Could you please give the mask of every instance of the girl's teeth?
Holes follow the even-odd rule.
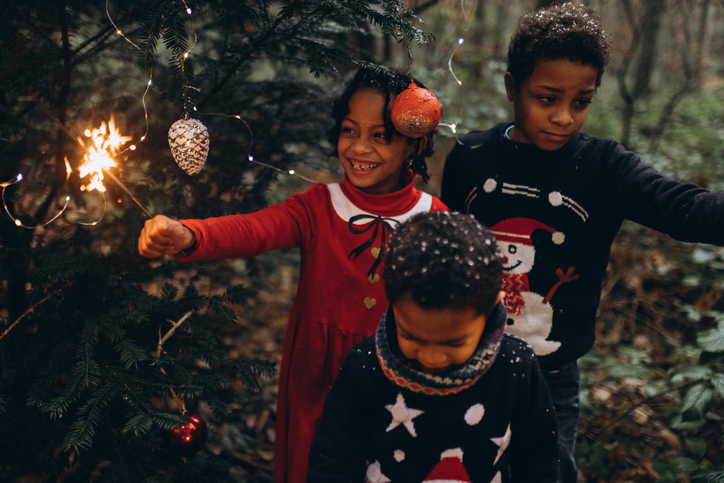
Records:
[[[375,168],[376,166],[377,165],[371,164],[365,164],[363,165],[352,163],[353,167],[358,170],[371,170]]]

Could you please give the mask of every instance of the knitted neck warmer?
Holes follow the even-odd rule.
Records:
[[[377,329],[375,340],[379,363],[386,377],[399,386],[429,395],[446,395],[459,392],[474,384],[492,365],[498,352],[507,320],[503,304],[499,303],[487,319],[486,326],[476,351],[466,363],[461,366],[453,368],[440,374],[429,374],[416,369],[404,356],[399,348],[393,312],[391,308],[383,315]]]

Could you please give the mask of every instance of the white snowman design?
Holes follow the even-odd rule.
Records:
[[[575,267],[569,267],[565,274],[562,269],[555,270],[560,280],[544,296],[530,291],[528,276],[534,265],[536,250],[532,243],[531,236],[535,230],[542,229],[552,234],[552,243],[561,244],[564,240],[564,234],[536,220],[525,218],[511,218],[498,223],[490,229],[496,236],[499,248],[505,258],[504,263],[503,290],[507,293],[504,300],[509,321],[506,332],[524,339],[539,356],[549,355],[560,348],[561,342],[548,339],[552,328],[553,308],[550,303],[554,293],[562,284],[577,279],[578,275],[573,273]]]

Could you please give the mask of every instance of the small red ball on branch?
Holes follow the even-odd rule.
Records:
[[[412,81],[407,89],[396,96],[391,106],[391,119],[398,132],[408,137],[419,138],[429,135],[436,127],[441,119],[441,108],[438,100],[429,90],[419,87]]]
[[[190,456],[196,453],[202,448],[206,441],[208,430],[207,424],[204,419],[197,415],[191,413],[186,415],[186,422],[182,423],[178,426],[166,432],[166,439],[170,451],[179,456]]]

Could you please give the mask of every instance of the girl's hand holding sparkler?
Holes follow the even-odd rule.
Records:
[[[157,258],[167,254],[175,254],[195,245],[196,240],[193,232],[179,222],[162,215],[157,215],[151,219],[147,220],[142,231],[139,236],[138,243],[139,254],[144,257],[149,258]]]

